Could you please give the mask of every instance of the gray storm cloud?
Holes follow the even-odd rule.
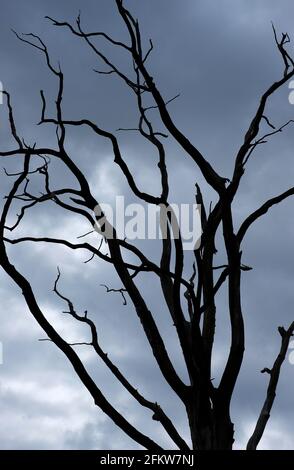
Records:
[[[195,1],[157,0],[140,1],[128,0],[127,5],[139,17],[145,38],[153,37],[155,48],[149,67],[167,100],[180,92],[180,97],[170,105],[175,121],[223,176],[230,177],[234,157],[263,90],[281,75],[282,65],[273,40],[271,20],[279,31],[294,33],[293,24],[294,5],[291,0],[248,2],[244,0]],[[12,96],[18,126],[26,141],[45,144],[54,142],[54,129],[34,126],[40,119],[39,89],[44,89],[49,103],[54,99],[56,85],[39,54],[17,41],[9,29],[40,34],[47,43],[53,58],[60,61],[65,74],[64,114],[71,118],[89,117],[112,131],[122,126],[131,128],[137,121],[135,103],[126,87],[111,76],[99,76],[91,71],[98,61],[83,44],[64,30],[56,30],[44,19],[45,15],[71,21],[82,9],[82,20],[89,30],[103,30],[117,38],[125,38],[125,33],[112,2],[108,0],[38,1],[6,0],[2,3],[0,37],[1,81]],[[52,343],[37,341],[45,336],[31,317],[20,294],[2,272],[0,294],[1,305],[0,328],[5,360],[0,367],[0,449],[54,449],[135,448],[135,444],[118,429],[96,408],[62,355]],[[81,311],[87,309],[96,321],[103,346],[128,374],[129,379],[151,398],[165,397],[165,409],[179,423],[184,435],[189,436],[184,413],[171,391],[165,386],[131,307],[122,305],[121,297],[107,294],[100,284],[120,285],[110,268],[97,262],[83,264],[87,253],[74,254],[64,249],[28,244],[22,247],[9,247],[13,261],[30,279],[43,309],[59,330],[72,341],[87,340],[87,333],[61,314],[65,306],[51,293],[58,265],[62,269],[62,288],[71,295]],[[247,335],[245,359],[233,402],[232,417],[236,431],[236,448],[244,447],[260,410],[267,383],[260,370],[272,364],[279,347],[278,325],[287,325],[293,320],[294,240],[293,201],[289,200],[273,210],[250,230],[243,251],[244,262],[255,269],[243,275],[243,305]],[[285,131],[258,151],[250,163],[234,208],[237,223],[269,197],[293,185],[293,127]],[[87,176],[95,195],[106,203],[111,202],[118,193],[132,201],[132,196],[120,171],[114,164],[110,145],[84,131],[71,134],[69,149]],[[272,416],[260,447],[266,449],[293,449],[294,388],[294,366],[285,361]],[[79,353],[112,401],[132,422],[167,446],[171,445],[147,414],[135,405],[85,347]],[[88,230],[77,217],[65,218],[52,206],[34,210],[25,219],[18,233],[39,235],[62,234],[74,238]],[[156,158],[134,134],[119,135],[123,152],[141,189],[157,190]],[[174,142],[168,140],[167,147],[173,201],[193,202],[195,182],[203,183],[199,174]],[[168,348],[178,370],[185,374],[174,332],[152,283],[147,281],[143,288],[161,331],[166,334]],[[225,292],[218,296],[217,339],[214,352],[214,375],[216,381],[227,354],[228,329],[224,326],[228,317]],[[275,124],[279,125],[294,117],[294,107],[288,101],[289,90],[286,86],[271,102],[267,114]],[[1,149],[11,146],[5,109],[1,105]],[[124,59],[102,42],[101,46],[124,67],[128,66]],[[69,181],[69,176],[56,167],[56,185]],[[14,170],[19,168],[17,160],[4,159],[1,165]],[[9,190],[12,180],[1,174],[3,195]],[[146,253],[152,255],[154,245],[145,244]],[[215,197],[207,189],[205,196],[208,202]]]

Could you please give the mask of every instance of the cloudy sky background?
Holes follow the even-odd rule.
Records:
[[[251,3],[239,0],[186,0],[182,2],[174,0],[128,0],[126,4],[140,19],[144,39],[152,37],[155,47],[149,63],[153,76],[166,99],[182,93],[169,107],[175,121],[223,176],[230,177],[235,156],[262,92],[283,73],[283,65],[274,43],[271,27],[272,20],[278,31],[294,33],[293,21],[294,7],[292,1],[259,0]],[[44,89],[48,102],[48,113],[53,112],[57,81],[48,73],[42,56],[16,39],[9,29],[40,34],[47,44],[54,62],[60,60],[65,77],[64,116],[73,119],[88,117],[107,130],[137,126],[137,112],[131,92],[115,76],[98,76],[91,69],[104,67],[85,45],[66,30],[53,28],[44,18],[45,14],[61,20],[73,20],[81,8],[84,28],[88,30],[102,30],[119,39],[126,39],[126,32],[111,0],[64,1],[11,0],[2,3],[0,37],[1,81],[12,96],[19,133],[29,144],[55,145],[54,130],[48,126],[35,127],[40,118],[39,90]],[[4,351],[4,362],[0,367],[0,449],[122,449],[137,448],[93,403],[62,355],[52,343],[37,341],[45,336],[29,313],[21,295],[9,279],[0,272],[0,337]],[[64,305],[52,293],[57,264],[62,269],[61,290],[73,299],[80,312],[87,309],[91,318],[95,319],[103,347],[145,396],[161,403],[188,439],[188,431],[183,409],[161,378],[132,306],[123,306],[121,296],[106,294],[100,283],[120,288],[119,281],[108,266],[96,260],[84,265],[88,253],[73,253],[69,250],[41,245],[25,244],[8,248],[14,263],[31,281],[44,312],[69,341],[89,340],[88,332],[63,315]],[[243,276],[243,306],[247,336],[245,358],[232,405],[232,419],[235,424],[236,448],[244,448],[252,430],[264,398],[268,377],[260,374],[261,368],[272,365],[279,347],[278,325],[287,326],[293,319],[294,241],[293,199],[272,210],[249,231],[243,247],[243,262],[255,268]],[[258,150],[250,162],[234,207],[236,224],[268,198],[293,185],[293,127],[289,129]],[[67,148],[89,179],[93,192],[100,201],[113,203],[116,195],[124,194],[128,201],[134,201],[119,169],[114,166],[110,144],[86,131],[68,132]],[[260,449],[293,449],[294,388],[294,366],[285,360],[273,412],[261,444]],[[105,394],[136,426],[168,448],[171,444],[151,417],[131,400],[87,347],[80,347],[79,352]],[[89,228],[80,218],[69,216],[48,203],[28,213],[16,234],[63,236],[73,241]],[[141,188],[157,194],[160,187],[154,152],[135,134],[118,134],[123,153]],[[194,182],[204,183],[198,171],[170,138],[166,144],[172,202],[194,202]],[[162,303],[157,285],[146,275],[143,290],[179,372],[185,378],[185,373],[173,329]],[[227,357],[228,321],[225,290],[218,297],[217,338],[214,355],[214,375],[216,382]],[[294,117],[294,108],[288,101],[289,90],[286,85],[270,102],[266,115],[278,126]],[[1,149],[14,148],[9,135],[5,106],[0,107]],[[100,40],[98,45],[128,72],[131,66],[126,57]],[[71,180],[69,175],[52,160],[52,180],[56,189]],[[20,160],[5,158],[0,164],[9,170],[20,169]],[[2,195],[7,194],[13,180],[1,174]],[[150,257],[155,256],[158,248],[153,241],[143,246]],[[214,195],[203,185],[206,201],[214,200]],[[37,176],[32,183],[37,191],[43,184]]]

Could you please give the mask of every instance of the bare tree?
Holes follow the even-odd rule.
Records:
[[[49,148],[26,144],[17,131],[9,93],[5,92],[11,133],[15,143],[15,149],[0,152],[1,157],[17,157],[22,160],[22,170],[17,174],[6,174],[16,178],[5,201],[0,223],[0,260],[2,268],[21,290],[31,313],[48,337],[64,354],[98,407],[120,428],[137,443],[149,450],[161,450],[160,445],[132,425],[101,392],[100,386],[89,373],[74,348],[82,344],[90,346],[116,379],[139,404],[151,411],[152,418],[162,426],[177,448],[187,451],[190,447],[161,405],[143,396],[112,361],[100,345],[95,322],[87,313],[79,314],[71,299],[61,292],[59,269],[53,290],[66,307],[66,313],[77,321],[87,325],[91,335],[91,342],[68,343],[53,327],[40,307],[29,281],[16,268],[9,259],[6,245],[30,242],[62,245],[72,250],[86,250],[90,257],[112,265],[122,284],[120,290],[105,286],[108,292],[119,292],[125,305],[129,300],[134,307],[163,378],[185,407],[190,430],[193,449],[233,449],[234,431],[230,416],[230,405],[242,363],[245,344],[240,289],[242,271],[252,269],[242,263],[242,242],[253,223],[273,207],[294,194],[294,187],[268,200],[245,219],[239,228],[235,227],[232,206],[249,159],[253,157],[254,150],[293,122],[291,120],[276,129],[265,114],[267,104],[272,95],[294,76],[294,62],[286,47],[290,41],[287,34],[282,34],[281,40],[273,27],[275,42],[283,62],[282,76],[264,92],[235,158],[233,174],[230,179],[220,176],[198,149],[178,128],[169,110],[170,99],[165,99],[148,70],[148,59],[154,47],[151,39],[148,49],[144,50],[139,23],[126,8],[122,0],[115,0],[116,7],[129,36],[129,43],[123,43],[100,31],[86,32],[79,16],[74,25],[48,17],[54,26],[66,28],[85,43],[106,68],[95,73],[118,76],[135,96],[139,114],[138,126],[134,129],[119,129],[136,131],[158,152],[158,165],[161,181],[161,195],[154,195],[140,190],[124,158],[116,135],[100,127],[90,119],[71,120],[63,115],[64,76],[60,67],[54,66],[46,46],[40,37],[33,34],[17,35],[19,39],[40,51],[44,56],[49,72],[55,77],[58,84],[55,116],[48,117],[45,93],[41,91],[41,125],[51,125],[56,127],[56,146]],[[163,142],[168,135],[175,140],[201,173],[207,184],[217,195],[217,203],[207,211],[200,187],[196,183],[196,202],[202,206],[202,234],[200,246],[194,249],[193,276],[186,280],[184,274],[184,253],[182,239],[171,237],[172,221],[169,214],[167,236],[162,241],[161,256],[157,264],[149,259],[142,251],[125,239],[119,238],[113,226],[113,237],[97,235],[98,245],[82,241],[73,243],[65,239],[28,237],[10,238],[8,234],[20,224],[24,216],[32,207],[50,201],[66,212],[73,213],[86,220],[91,231],[97,224],[101,231],[111,224],[100,209],[99,203],[93,195],[86,177],[67,151],[66,141],[68,129],[86,127],[98,137],[108,140],[112,146],[114,161],[122,171],[132,192],[140,201],[163,208],[169,208],[169,179],[166,164],[166,150]],[[171,360],[153,315],[136,281],[146,273],[151,273],[160,284],[165,302],[176,331],[189,379],[188,383],[184,383]],[[211,374],[212,351],[215,337],[216,307],[215,299],[218,292],[227,287],[231,335],[230,350],[218,387],[213,384]],[[280,326],[281,348],[273,367],[261,371],[270,375],[267,395],[254,431],[248,443],[248,449],[256,449],[265,429],[274,401],[280,372],[294,328],[293,322],[287,330]],[[133,67],[128,75],[114,64],[100,49],[96,42],[102,36],[109,45],[128,54]],[[50,165],[51,159],[56,159],[64,165],[75,180],[78,188],[66,187],[56,188]],[[222,266],[215,266],[217,232],[223,239],[227,261]],[[30,183],[35,174],[43,176],[43,192],[41,196],[33,194]],[[13,226],[8,226],[7,219],[16,200],[22,207]],[[151,108],[159,116],[167,134],[155,130],[150,113]],[[260,135],[260,126],[264,119],[270,130],[264,135]],[[101,249],[101,242],[107,243],[109,253],[105,254]],[[125,260],[128,254],[138,261],[132,263]]]

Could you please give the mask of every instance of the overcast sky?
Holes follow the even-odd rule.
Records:
[[[181,94],[170,106],[170,111],[177,125],[196,145],[222,176],[230,177],[235,155],[263,91],[283,74],[283,65],[274,43],[271,20],[279,31],[294,34],[293,20],[294,6],[292,0],[261,0],[249,2],[244,0],[126,0],[126,5],[139,19],[146,44],[151,36],[155,47],[149,62],[151,73],[166,99]],[[40,89],[44,89],[48,102],[48,112],[52,111],[56,92],[56,80],[49,74],[41,54],[18,41],[11,31],[40,34],[47,44],[53,61],[60,61],[65,77],[64,115],[70,119],[89,117],[102,127],[113,132],[120,127],[134,127],[138,124],[135,102],[128,88],[115,77],[94,74],[93,68],[103,68],[93,53],[67,30],[53,27],[44,17],[73,21],[81,8],[83,27],[88,30],[103,30],[117,39],[126,40],[126,32],[112,0],[45,1],[41,0],[3,0],[1,10],[0,45],[1,81],[12,97],[19,132],[28,144],[54,145],[54,129],[45,126],[35,127],[40,118]],[[74,374],[70,365],[53,344],[37,341],[45,336],[30,314],[19,291],[4,274],[0,271],[0,339],[3,344],[3,363],[0,367],[0,449],[128,449],[139,448],[100,411]],[[140,391],[150,398],[161,403],[188,440],[188,432],[184,411],[161,377],[132,306],[123,306],[120,294],[106,294],[101,282],[117,288],[121,286],[110,267],[98,261],[84,264],[88,253],[73,253],[68,250],[40,245],[25,244],[8,248],[13,262],[30,279],[44,313],[69,342],[89,340],[88,332],[63,315],[64,305],[51,293],[58,265],[62,272],[62,291],[74,300],[79,311],[87,310],[96,323],[102,345]],[[243,262],[255,268],[243,276],[243,304],[246,332],[245,358],[232,404],[232,420],[235,424],[236,448],[244,448],[252,430],[264,398],[268,377],[259,373],[262,368],[271,367],[280,345],[277,326],[287,326],[294,318],[294,250],[293,199],[272,210],[250,230],[243,247]],[[249,165],[234,207],[236,225],[264,201],[293,185],[293,128],[290,127],[256,152]],[[113,203],[117,194],[133,200],[123,176],[115,165],[109,144],[88,132],[69,132],[67,148],[89,179],[93,192],[101,202]],[[294,449],[294,367],[287,359],[283,367],[276,402],[259,449]],[[111,402],[139,428],[168,448],[172,445],[148,413],[141,410],[112,378],[88,347],[81,347],[78,352]],[[16,235],[64,236],[73,241],[89,228],[79,217],[70,217],[48,203],[28,213]],[[195,181],[202,184],[207,204],[214,197],[189,159],[169,137],[166,144],[171,183],[171,202],[193,202]],[[122,150],[140,188],[157,194],[160,183],[155,153],[133,133],[118,134]],[[186,377],[173,329],[152,279],[147,276],[143,289],[179,373]],[[214,377],[217,382],[228,353],[228,316],[225,290],[218,297],[217,339],[214,354]],[[294,108],[288,101],[289,90],[286,85],[270,102],[266,114],[276,126],[294,118]],[[0,150],[12,148],[5,106],[0,107]],[[126,56],[111,48],[101,39],[96,43],[126,71],[132,66]],[[60,187],[70,176],[52,161],[55,186]],[[5,158],[0,165],[10,170],[21,169],[19,161]],[[1,195],[6,195],[13,180],[1,174]],[[146,253],[151,256],[156,250],[154,242],[145,244]],[[37,189],[41,183],[36,177],[33,183]]]

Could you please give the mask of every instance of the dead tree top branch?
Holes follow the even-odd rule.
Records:
[[[256,148],[291,124],[292,120],[276,128],[266,114],[266,106],[271,96],[294,76],[294,61],[286,48],[290,42],[289,36],[283,33],[280,41],[274,28],[274,38],[284,65],[283,76],[272,84],[263,94],[235,158],[233,173],[230,180],[219,175],[200,151],[177,126],[169,110],[170,104],[176,97],[166,100],[158,89],[155,79],[148,71],[148,59],[154,48],[151,39],[145,52],[138,21],[130,14],[122,0],[114,0],[118,13],[127,30],[129,45],[99,31],[85,32],[79,14],[75,25],[48,17],[54,26],[68,29],[72,34],[82,39],[93,52],[97,60],[109,68],[105,71],[95,71],[103,74],[114,75],[125,83],[135,97],[139,117],[137,125],[118,131],[136,131],[158,155],[158,167],[161,186],[159,194],[155,195],[141,190],[124,157],[117,136],[84,116],[77,120],[65,118],[63,112],[64,76],[60,66],[54,66],[46,45],[36,34],[16,35],[18,39],[41,52],[49,72],[57,79],[57,91],[54,116],[47,116],[47,100],[45,91],[41,90],[41,118],[38,125],[53,125],[56,129],[56,143],[54,148],[28,146],[18,133],[9,92],[5,92],[11,136],[16,144],[15,150],[0,151],[0,157],[18,158],[22,163],[22,170],[6,176],[17,177],[5,201],[0,222],[0,265],[21,290],[32,315],[43,329],[46,335],[64,354],[96,404],[115,424],[138,444],[150,450],[160,450],[162,446],[141,432],[116,410],[87,371],[74,348],[83,345],[91,346],[98,357],[134,400],[152,412],[152,418],[161,425],[175,446],[186,451],[190,446],[159,403],[149,400],[136,389],[100,346],[96,324],[86,312],[79,315],[71,299],[59,291],[60,269],[52,290],[68,309],[65,313],[89,328],[90,341],[66,342],[48,321],[39,306],[30,283],[12,264],[6,249],[6,242],[12,245],[27,242],[61,245],[71,250],[84,250],[89,256],[85,263],[97,259],[112,265],[122,285],[117,289],[101,283],[108,292],[120,293],[127,309],[131,304],[141,324],[156,363],[164,379],[186,410],[193,449],[231,449],[234,441],[234,432],[230,414],[230,405],[241,366],[245,347],[245,335],[240,291],[242,272],[252,269],[242,263],[242,242],[250,226],[271,208],[294,194],[293,188],[268,200],[245,219],[237,231],[234,225],[233,202],[248,163]],[[126,240],[120,239],[103,212],[97,217],[95,209],[102,206],[93,195],[88,181],[78,164],[68,153],[66,143],[68,127],[79,129],[87,126],[98,138],[105,139],[111,143],[114,161],[120,168],[134,196],[145,203],[165,208],[169,207],[169,182],[164,139],[170,135],[193,161],[207,183],[218,194],[218,202],[208,211],[205,207],[204,199],[200,186],[196,183],[196,202],[202,206],[202,218],[203,234],[200,247],[195,249],[191,278],[185,279],[185,259],[181,236],[172,239],[172,218],[169,214],[167,236],[162,241],[160,260],[155,264],[138,248]],[[77,239],[94,232],[93,227],[108,224],[115,236],[104,239],[110,254],[104,254],[101,248],[104,240],[97,237],[97,246],[92,243],[73,243],[67,240],[45,236],[10,238],[6,234],[15,230],[33,207],[49,203],[58,206],[67,214],[75,214],[88,223],[89,231]],[[169,354],[156,322],[156,312],[151,312],[137,281],[138,276],[143,277],[145,273],[152,273],[159,282],[166,307],[176,331],[187,372],[187,384],[180,376]],[[231,331],[230,350],[218,387],[213,385],[211,371],[217,314],[216,295],[223,286],[227,286],[229,319]],[[267,398],[247,448],[256,448],[263,434],[274,400],[280,372],[294,327],[292,323],[288,330],[281,330],[282,342],[280,353],[272,369],[268,369],[270,376]],[[98,43],[100,39],[128,54],[132,65],[130,75],[125,74],[101,51]],[[54,175],[50,158],[59,160],[74,178],[77,189],[66,187],[54,189]],[[226,258],[224,263],[215,265],[217,232],[222,232]],[[29,181],[36,176],[43,178],[42,194],[34,195]],[[14,224],[9,226],[7,220],[16,201],[23,204]],[[166,132],[155,129],[149,112],[152,108],[158,114]],[[262,119],[272,130],[266,134],[259,136]],[[136,257],[136,262],[125,262],[125,253]],[[36,158],[43,160],[40,166],[36,167]],[[218,268],[222,272],[214,279]]]

